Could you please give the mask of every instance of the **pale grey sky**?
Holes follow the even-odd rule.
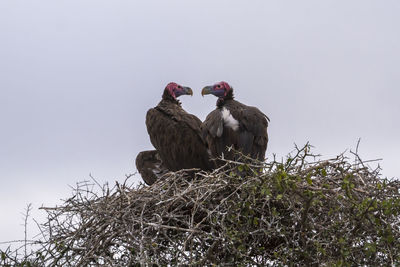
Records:
[[[361,137],[360,155],[366,159],[382,158],[383,175],[399,177],[400,169],[398,162],[400,99],[400,1],[349,1],[235,1],[231,0],[217,1],[121,1],[91,0],[0,1],[0,213],[0,241],[23,238],[21,213],[28,203],[33,203],[34,215],[38,218],[44,214],[37,210],[41,205],[54,205],[70,196],[69,186],[88,178],[90,173],[101,182],[123,181],[125,176],[136,171],[133,162],[138,151],[152,148],[144,124],[146,111],[158,103],[165,85],[171,80],[192,87],[195,96],[181,98],[185,109],[203,119],[215,106],[215,97],[200,97],[200,90],[205,85],[224,80],[234,87],[237,100],[258,107],[271,118],[268,157],[274,153],[281,157],[293,149],[294,143],[301,145],[309,141],[316,147],[315,151],[329,157],[354,147]],[[36,231],[33,222],[30,227],[31,235]]]

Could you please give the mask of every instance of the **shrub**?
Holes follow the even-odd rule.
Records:
[[[40,226],[42,237],[34,243],[41,246],[29,257],[31,264],[58,266],[93,265],[131,266],[148,265],[156,266],[175,265],[218,265],[247,266],[262,265],[295,266],[299,265],[344,266],[364,265],[375,266],[400,264],[400,181],[381,178],[378,169],[372,169],[355,154],[355,162],[350,161],[344,154],[332,159],[322,160],[310,152],[310,145],[298,148],[283,161],[260,162],[243,156],[237,161],[226,161],[226,165],[210,173],[199,172],[196,179],[190,181],[183,171],[167,173],[162,179],[151,186],[140,185],[136,187],[127,185],[127,181],[121,185],[117,183],[113,189],[104,184],[100,193],[94,193],[93,184],[86,182],[77,185],[72,197],[59,206],[45,209],[48,214],[48,221]],[[2,264],[9,265],[13,259],[3,252]]]

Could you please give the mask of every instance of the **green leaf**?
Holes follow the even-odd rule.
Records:
[[[257,226],[259,223],[259,219],[256,217],[254,217],[253,220],[253,224]]]
[[[380,191],[382,188],[382,184],[381,183],[377,183],[377,187]]]
[[[375,254],[376,250],[376,244],[372,243],[366,243],[364,246],[366,251],[368,255],[372,255]]]

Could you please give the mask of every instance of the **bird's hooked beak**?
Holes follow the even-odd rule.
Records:
[[[184,94],[193,96],[193,92],[191,88],[189,87],[183,87]]]
[[[207,86],[203,88],[201,92],[202,97],[203,96],[208,94],[212,94],[213,86]]]

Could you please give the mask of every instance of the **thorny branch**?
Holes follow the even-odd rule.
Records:
[[[167,173],[163,178],[151,186],[140,185],[136,187],[128,184],[130,176],[121,184],[117,183],[112,189],[107,185],[100,185],[95,179],[78,183],[73,190],[73,196],[59,206],[41,208],[49,214],[47,222],[40,224],[41,237],[32,243],[41,246],[29,257],[32,264],[54,266],[74,266],[78,265],[93,266],[132,266],[136,264],[149,265],[205,265],[214,264],[235,266],[236,262],[245,265],[283,265],[295,262],[301,265],[324,265],[343,264],[380,266],[400,263],[400,181],[380,178],[379,169],[372,169],[354,152],[356,159],[352,164],[344,154],[328,160],[322,160],[311,152],[311,145],[300,148],[296,147],[294,152],[282,161],[261,162],[244,157],[235,161],[225,160],[226,165],[210,173],[199,172],[194,180],[190,180],[184,171]],[[12,250],[2,252],[1,266],[19,261],[17,253],[11,258]],[[101,189],[96,193],[95,185]]]

